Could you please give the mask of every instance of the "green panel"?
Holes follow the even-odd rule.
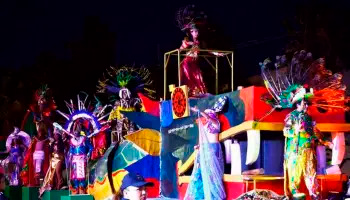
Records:
[[[146,156],[146,154],[139,150],[141,149],[136,145],[126,140],[120,144],[115,154],[113,159],[112,172],[114,172],[118,170],[123,169],[127,167]]]
[[[88,195],[72,195],[70,196],[61,196],[61,200],[94,200],[93,197],[94,196]]]
[[[10,199],[20,199],[18,200],[22,199],[22,187],[20,186],[6,186],[5,191],[5,196],[9,198]]]
[[[39,194],[39,187],[22,187],[22,200],[38,200]]]
[[[69,195],[69,191],[67,190],[49,190],[44,192],[42,200],[61,200],[61,196],[67,196]]]
[[[0,143],[0,151],[5,151],[6,149],[6,140],[1,140]]]

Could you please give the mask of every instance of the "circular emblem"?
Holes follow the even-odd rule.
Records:
[[[185,113],[187,105],[186,96],[184,92],[181,88],[176,88],[172,94],[172,106],[174,114],[178,117],[182,117]]]

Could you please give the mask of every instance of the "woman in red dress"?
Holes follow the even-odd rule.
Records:
[[[191,42],[187,36],[183,41],[180,49],[189,49],[186,54],[186,56],[181,63],[180,75],[181,79],[181,85],[187,85],[189,88],[189,96],[197,96],[202,95],[207,93],[207,91],[202,75],[200,68],[199,70],[198,61],[199,45],[200,43],[198,39],[199,33],[197,25],[200,23],[199,18],[195,16],[194,12],[192,10],[193,6],[188,6],[178,11],[177,20],[180,27],[182,31],[185,31],[188,36],[193,40]]]

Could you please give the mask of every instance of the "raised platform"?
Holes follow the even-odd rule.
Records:
[[[39,196],[39,187],[22,187],[22,200],[37,200]],[[11,198],[12,200],[12,197]]]
[[[67,190],[48,190],[50,191],[45,191],[43,195],[42,200],[61,200],[61,196],[67,196],[69,195],[69,191]]]
[[[10,198],[13,199],[17,199],[21,200],[22,198],[22,187],[20,186],[6,186],[5,191],[5,193],[4,193],[6,197],[10,199]]]
[[[240,195],[251,190],[258,189],[266,189],[271,190],[275,192],[280,195],[284,194],[284,176],[259,175],[229,175],[225,174],[223,178],[226,191],[227,199],[235,199]],[[325,199],[329,191],[341,192],[343,188],[343,183],[348,181],[348,175],[342,174],[340,175],[318,175],[317,177],[320,187],[321,194],[322,199]],[[178,188],[179,192],[179,198],[183,199],[187,189],[188,184],[190,180],[190,176],[180,176]],[[303,184],[301,187],[301,191],[307,194],[308,193],[306,188]]]
[[[65,196],[61,196],[61,200],[94,200],[93,196],[86,194],[82,195],[77,195]]]

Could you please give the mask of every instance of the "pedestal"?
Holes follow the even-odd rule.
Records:
[[[22,198],[22,187],[20,186],[7,186],[5,189],[5,196],[10,199],[11,196],[11,199],[17,199],[21,200]]]
[[[91,195],[86,194],[84,195],[77,195],[65,196],[61,196],[61,200],[94,200],[93,196]]]
[[[49,190],[44,192],[42,200],[61,200],[61,196],[67,196],[69,195],[69,191],[67,190]]]
[[[39,187],[22,187],[22,200],[38,200],[39,194]],[[12,200],[12,197],[11,198]]]

